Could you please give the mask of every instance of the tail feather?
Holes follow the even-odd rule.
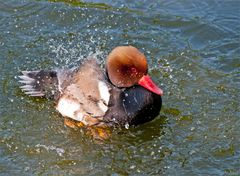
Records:
[[[58,87],[58,83],[57,72],[55,71],[46,71],[43,70],[39,71],[22,71],[22,75],[18,77],[20,78],[19,82],[23,84],[25,84],[24,85],[20,87],[24,93],[30,96],[36,96],[50,98],[55,98],[58,96],[59,92]]]
[[[44,93],[40,92],[41,91],[36,91],[33,87],[32,85],[25,85],[20,87],[25,93],[26,94],[32,96],[44,96]]]

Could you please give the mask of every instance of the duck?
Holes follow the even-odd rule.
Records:
[[[22,71],[18,81],[23,85],[19,86],[26,95],[34,97],[42,97],[56,101],[55,109],[65,118],[64,122],[68,127],[79,126],[102,126],[106,127],[115,126],[120,126],[122,127],[139,125],[150,121],[159,115],[161,109],[163,90],[156,85],[148,74],[148,64],[145,55],[134,46],[117,46],[108,54],[105,64],[105,69],[101,67],[96,58],[90,57],[81,62],[79,67],[70,69],[66,68],[51,70]]]

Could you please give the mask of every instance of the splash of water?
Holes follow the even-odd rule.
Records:
[[[43,148],[47,150],[48,151],[56,151],[59,156],[63,156],[63,155],[65,152],[65,150],[61,148],[58,148],[54,146],[47,146],[43,144],[37,144],[36,147],[39,148]]]
[[[55,39],[50,39],[48,42],[51,54],[50,54],[54,61],[55,66],[58,67],[66,67],[66,65],[69,67],[74,67],[78,66],[80,62],[88,57],[93,57],[97,59],[100,63],[102,63],[106,56],[105,52],[100,49],[100,44],[98,40],[92,36],[87,41],[83,41],[80,35],[79,37],[72,39],[74,40],[67,39],[67,41],[66,41],[62,39],[61,40]]]

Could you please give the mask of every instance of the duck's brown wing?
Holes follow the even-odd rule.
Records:
[[[59,112],[64,116],[79,121],[81,121],[87,125],[89,123],[84,119],[89,116],[93,117],[100,118],[104,115],[108,108],[108,103],[110,96],[109,90],[110,89],[105,77],[104,72],[100,67],[95,60],[88,60],[82,64],[72,77],[72,81],[62,92],[56,107]]]

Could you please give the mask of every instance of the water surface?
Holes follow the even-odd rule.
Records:
[[[179,0],[114,1],[110,0],[94,1],[64,0],[38,1],[24,0],[20,1],[14,0],[5,1],[1,0],[0,7],[0,154],[0,175],[175,175],[240,175],[240,114],[239,110],[240,104],[240,1],[229,0],[225,1],[215,0],[207,1]],[[90,55],[94,55],[102,62],[114,46],[129,44],[138,47],[147,56],[150,67],[149,72],[153,78],[164,89],[163,107],[159,116],[151,122],[135,128],[116,130],[110,139],[102,143],[97,142],[86,135],[84,131],[69,129],[63,125],[63,118],[54,110],[54,102],[27,97],[21,92],[17,78],[21,70],[36,70],[45,68],[49,69],[63,66],[67,64],[71,67],[78,65],[79,61]]]

